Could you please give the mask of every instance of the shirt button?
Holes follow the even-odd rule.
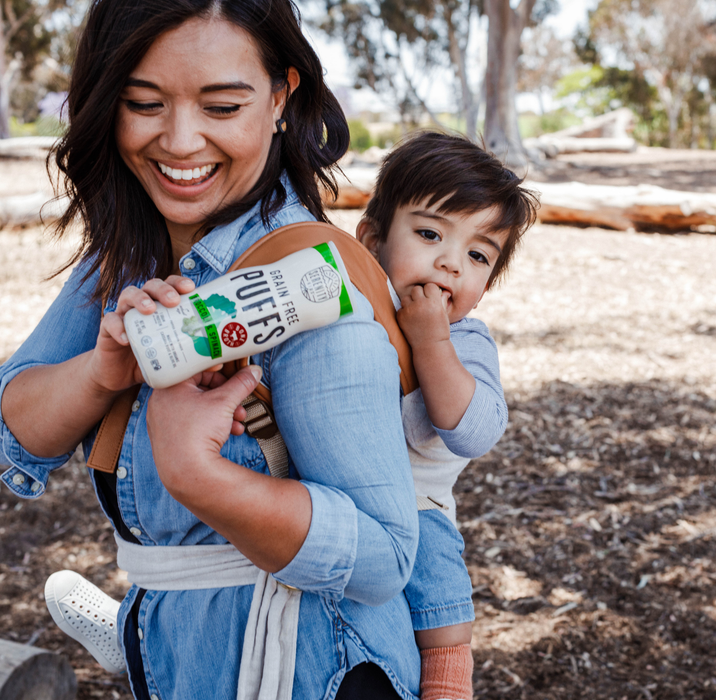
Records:
[[[18,486],[22,485],[25,481],[25,476],[21,474],[15,474],[12,479],[14,485]]]
[[[155,694],[151,694],[150,696],[150,700],[159,700],[159,697]]]
[[[31,492],[35,493],[40,490],[41,485],[40,484],[39,482],[34,482],[31,487]]]
[[[130,528],[130,533],[136,537],[142,536],[141,535],[142,533],[140,529],[135,527],[131,527],[133,528]]]
[[[187,270],[192,270],[195,268],[196,264],[195,260],[192,258],[188,258],[183,261],[183,267]]]
[[[116,472],[117,478],[121,479],[125,479],[126,478],[128,473],[126,468],[122,467],[119,467]]]
[[[144,636],[142,628],[138,628],[137,635],[138,633],[138,638],[142,641]]]
[[[132,412],[136,412],[139,409],[141,405],[140,401],[137,400],[133,403],[131,408]]]

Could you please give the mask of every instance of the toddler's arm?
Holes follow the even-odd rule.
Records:
[[[464,320],[465,328],[457,327],[452,336],[448,315],[443,303],[441,291],[436,285],[429,284],[424,287],[414,287],[411,296],[401,299],[402,308],[398,312],[398,322],[412,348],[414,365],[420,385],[428,417],[452,453],[469,458],[477,458],[490,450],[503,434],[507,424],[507,408],[500,382],[497,349],[484,324],[474,319]]]

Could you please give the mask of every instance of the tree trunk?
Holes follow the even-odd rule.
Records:
[[[77,681],[71,666],[65,657],[37,648],[0,639],[0,700],[72,700],[76,697]]]
[[[519,57],[521,33],[528,21],[536,0],[521,0],[516,8],[512,10],[509,0],[486,0],[486,11],[489,19],[487,72],[486,79],[486,103],[485,138],[487,147],[500,158],[513,167],[524,168],[529,162],[519,134],[516,105],[517,62]]]
[[[466,55],[467,36],[463,46],[460,45],[453,19],[453,12],[446,7],[445,16],[448,29],[449,54],[461,87],[461,109],[466,126],[466,135],[473,140],[477,134],[477,114],[479,106],[476,101],[469,84],[467,72]],[[470,16],[468,16],[467,23],[469,33],[470,21]]]
[[[0,2],[0,139],[4,139],[9,137],[9,96],[5,88],[6,63],[5,58],[6,45],[5,36],[4,17],[2,5]]]

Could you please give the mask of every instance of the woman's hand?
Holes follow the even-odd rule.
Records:
[[[127,287],[120,295],[116,310],[105,315],[102,320],[96,346],[89,365],[90,376],[95,384],[103,391],[118,392],[143,381],[142,375],[131,349],[124,327],[124,317],[130,309],[135,308],[143,315],[152,315],[157,310],[156,301],[166,307],[176,307],[180,302],[180,295],[190,293],[195,287],[193,280],[176,275],[172,275],[165,280],[151,279],[140,289],[134,286]]]
[[[209,371],[198,374],[186,381],[165,389],[154,390],[148,404],[147,415],[147,426],[156,465],[161,479],[170,493],[178,495],[194,489],[194,485],[199,483],[208,463],[213,459],[220,457],[220,451],[231,434],[240,435],[245,430],[241,421],[246,420],[246,411],[240,404],[256,388],[261,376],[261,368],[253,365],[241,370],[228,380],[219,373]]]

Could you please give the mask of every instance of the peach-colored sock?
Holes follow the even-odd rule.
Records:
[[[473,661],[470,644],[448,647],[431,648],[421,650],[421,669],[420,696],[421,700],[438,700],[442,699],[457,700],[473,700],[472,683]]]

